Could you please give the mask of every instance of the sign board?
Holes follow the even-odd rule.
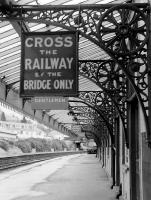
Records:
[[[77,47],[78,41],[77,32],[61,31],[63,32],[37,32],[23,33],[22,40],[22,56],[21,71],[20,92],[20,96],[23,97],[46,96],[78,96],[78,77],[77,60],[78,62],[77,53]]]
[[[68,108],[68,98],[66,97],[61,97],[55,96],[57,97],[34,97],[31,102],[31,105],[32,109],[41,110],[67,110]]]
[[[71,128],[73,132],[77,133],[80,132],[81,132],[81,126],[79,125],[72,125],[72,128]]]
[[[18,122],[14,122],[0,121],[0,128],[2,128],[8,130],[18,130],[16,129],[21,130],[28,130],[33,131],[34,129],[34,125],[33,124],[23,123]]]

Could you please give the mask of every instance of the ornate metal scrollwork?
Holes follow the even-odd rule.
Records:
[[[87,94],[89,93],[82,92],[81,97],[77,98],[80,100],[71,100],[71,102],[79,102],[83,103],[89,107],[91,109],[89,110],[91,113],[93,109],[93,117],[95,114],[95,119],[97,118],[97,120],[96,120],[92,119],[90,119],[91,123],[92,121],[93,120],[93,122],[96,121],[98,122],[99,119],[99,124],[100,123],[103,123],[107,130],[110,135],[113,146],[114,144],[113,126],[113,123],[112,125],[111,120],[109,120],[103,111],[102,111],[96,106],[94,102],[94,98],[92,94],[92,93],[88,95]],[[76,111],[80,108],[75,107]],[[85,95],[87,96],[87,100],[85,99]],[[70,110],[72,109],[71,105],[70,107],[69,106]],[[97,116],[96,118],[96,114],[97,112]],[[84,108],[85,110],[85,105]],[[92,95],[92,99],[91,97]],[[101,122],[100,120],[101,118]],[[78,122],[78,119],[77,120]]]
[[[96,73],[96,80],[99,85],[101,85],[102,88],[111,92],[117,91],[119,92],[125,88],[126,80],[125,76],[122,70],[117,63],[116,63],[112,60],[108,61],[103,62],[100,66],[99,64],[99,66]]]
[[[124,4],[116,6],[113,4],[81,5],[68,5],[64,6],[64,5],[37,6],[35,5],[31,6],[13,5],[11,7],[11,12],[5,10],[1,8],[0,17],[1,20],[11,20],[22,21],[30,23],[44,23],[48,25],[52,25],[54,27],[61,27],[68,30],[73,30],[78,29],[81,34],[93,42],[102,47],[106,47],[103,49],[105,50],[109,49],[113,54],[115,51],[124,54],[129,52],[129,50],[125,52],[123,46],[117,51],[112,44],[108,43],[108,41],[104,40],[104,36],[110,32],[113,39],[116,31],[117,36],[121,36],[121,35],[125,37],[130,33],[135,36],[139,34],[143,35],[144,40],[137,40],[140,42],[135,41],[135,47],[131,51],[135,52],[143,46],[148,36],[148,32],[145,25],[149,23],[146,19],[146,9],[149,4]],[[126,21],[127,17],[128,16],[124,17],[123,13],[129,13],[134,16],[131,17],[131,21]],[[144,26],[138,27],[137,21],[144,21]],[[108,22],[113,24],[113,27],[107,27],[106,24],[104,26],[104,22],[108,24]],[[117,12],[120,17],[117,18],[122,20],[116,22]],[[138,48],[138,42],[140,46]],[[117,40],[117,37],[116,38],[113,40]],[[126,38],[130,39],[129,37]]]
[[[101,17],[101,18],[98,24],[98,37],[101,44],[103,44],[104,48],[108,51],[115,55],[128,55],[133,54],[139,51],[146,43],[149,37],[148,21],[148,17],[146,17],[146,12],[145,10],[141,10],[136,7],[131,5],[125,4],[126,5],[122,5],[114,6],[106,11]]]
[[[76,115],[78,119],[77,118],[77,122],[80,126],[81,125],[82,130],[89,131],[87,132],[91,131],[93,135],[100,139],[104,136],[107,136],[108,134],[107,128],[105,123],[103,119],[100,118],[100,115],[91,108],[86,106],[69,106],[69,109],[74,112],[74,115]],[[85,118],[80,118],[83,117]]]
[[[97,107],[97,109],[101,111],[104,116],[113,127],[112,120],[113,116],[114,118],[115,112],[114,114],[113,109],[114,105],[110,102],[112,101],[109,101],[109,98],[105,99],[104,97],[104,99],[102,98],[100,102],[99,96],[100,92],[80,92],[79,94],[79,98],[90,103],[92,105]],[[106,104],[107,108],[106,106],[107,109],[101,109],[100,104],[101,101],[102,105],[103,105],[106,100]]]
[[[103,61],[85,61],[81,60],[80,62],[79,60],[79,70],[81,75],[86,77],[93,81],[106,93],[107,93],[110,98],[114,99],[114,101],[118,104],[124,98],[125,100],[126,96],[126,77],[122,70],[113,60]]]
[[[143,55],[136,55],[132,56],[125,62],[126,64],[126,70],[131,78],[133,79],[135,84],[137,87],[136,89],[140,95],[143,102],[147,102],[148,100],[148,69],[147,58],[145,54]],[[144,105],[145,107],[145,104]]]
[[[127,127],[126,109],[127,107],[126,102],[127,94],[126,89],[127,91],[126,82],[126,77],[122,70],[119,67],[113,60],[103,61],[81,61],[83,60],[79,61],[79,66],[80,74],[93,80],[102,90],[99,91],[92,94],[88,92],[84,94],[83,98],[93,101],[101,110],[104,110],[104,114],[107,116],[110,121],[111,122],[115,115],[119,114],[123,123],[123,127],[125,131],[125,136],[127,145],[128,145],[126,129]],[[103,108],[108,107],[108,110]],[[80,93],[81,97],[82,93]]]
[[[109,97],[108,99],[108,96],[105,92],[101,91],[103,92],[98,92],[96,95],[95,99],[95,103],[100,109],[105,111],[105,112],[109,111],[107,110],[111,108],[114,106],[113,103]]]

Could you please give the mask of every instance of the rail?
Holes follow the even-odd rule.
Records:
[[[65,152],[52,152],[31,154],[27,154],[15,156],[9,157],[1,157],[0,160],[0,171],[21,166],[38,162],[43,161],[54,158],[59,157],[70,155],[79,154],[84,153],[84,151],[69,151]]]

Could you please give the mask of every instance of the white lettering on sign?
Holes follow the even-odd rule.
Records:
[[[51,37],[41,38],[43,37],[37,37],[31,38],[33,37],[28,37],[25,41],[25,43],[26,47],[31,48],[31,47],[35,47],[39,48],[40,46],[40,48],[45,47],[59,47],[57,48],[64,47],[71,47],[73,44],[72,37],[68,36],[64,37],[59,36],[55,38]]]
[[[32,109],[45,110],[67,110],[68,108],[68,98],[66,97],[50,97],[44,96],[42,97],[34,97],[31,102],[31,105]]]
[[[76,59],[77,53],[77,40],[78,34],[74,31],[57,31],[57,33],[53,32],[54,33],[40,33],[42,32],[25,33],[23,34],[22,63],[21,79],[22,79],[20,87],[21,88],[20,93],[21,96],[39,96],[44,94],[48,96],[52,95],[57,96],[61,94],[64,96],[75,95],[77,95],[77,88],[78,90],[77,81],[77,57]]]
[[[39,50],[42,56],[43,55],[57,55],[58,51],[57,53],[57,50]]]
[[[45,102],[54,103],[65,103],[66,101],[66,99],[61,97],[59,98],[54,98],[56,97],[52,98],[45,97],[43,98],[35,98],[34,101],[40,103],[47,103]]]
[[[55,80],[54,83],[54,89],[72,89],[73,84],[74,80]]]
[[[70,57],[65,58],[61,57],[63,58],[36,58],[33,60],[29,58],[26,58],[25,61],[25,70],[29,70],[42,69],[71,69],[72,61],[73,61],[73,57],[69,58]]]
[[[51,80],[24,80],[24,90],[34,90],[47,89],[51,89]]]
[[[47,72],[48,76],[51,77],[61,77],[61,72]]]

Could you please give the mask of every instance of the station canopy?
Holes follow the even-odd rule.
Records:
[[[19,93],[20,87],[20,80],[21,58],[21,40],[19,32],[12,22],[6,21],[0,21],[0,77],[3,82],[4,83],[9,86],[14,90]],[[15,0],[15,3],[21,5],[68,5],[97,4],[109,4],[107,3],[116,4],[123,4],[128,1],[118,0],[72,0],[71,1],[65,0]],[[106,60],[110,57],[99,47],[93,43],[89,40],[80,35],[78,49],[78,54],[79,60]],[[50,115],[60,123],[65,124],[63,125],[70,129],[72,123],[77,123],[73,120],[73,116],[69,115],[69,110],[51,110],[46,112]],[[37,31],[38,32],[44,32],[50,30],[51,32],[56,31],[61,31],[64,29],[60,27],[50,26],[46,26],[46,24],[25,22],[28,28],[29,32]],[[100,91],[100,88],[92,81],[81,75],[79,75],[79,91]],[[71,105],[80,106],[84,104],[77,102],[70,102]],[[77,97],[69,97],[69,100],[73,101]]]

